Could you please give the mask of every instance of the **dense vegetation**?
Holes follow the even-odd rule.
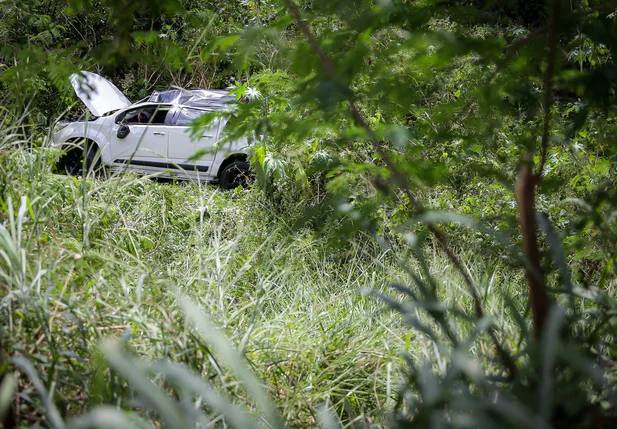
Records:
[[[0,419],[5,427],[363,427],[616,427],[617,415],[615,356],[617,221],[615,87],[617,43],[616,0],[524,1],[287,0],[7,1],[0,3],[0,99],[3,105],[0,138],[0,359]],[[228,113],[227,139],[245,136],[255,139],[250,158],[257,180],[253,188],[225,192],[201,183],[169,183],[131,175],[91,174],[80,178],[56,174],[55,160],[60,153],[49,141],[56,118],[81,116],[82,109],[69,89],[68,76],[77,70],[90,70],[106,75],[133,100],[168,87],[233,87],[234,94],[251,100]],[[212,114],[195,122],[196,132],[213,119]]]

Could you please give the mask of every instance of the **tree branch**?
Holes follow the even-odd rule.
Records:
[[[544,117],[543,132],[541,148],[541,159],[537,174],[540,181],[548,154],[550,131],[551,109],[554,101],[553,92],[553,79],[555,71],[558,30],[558,20],[561,4],[559,0],[554,0],[550,18],[549,45],[549,49],[547,61],[547,65],[544,76]]]
[[[516,185],[516,194],[518,206],[519,222],[521,227],[523,252],[533,269],[527,268],[525,272],[528,285],[529,295],[535,338],[539,340],[548,310],[548,298],[544,287],[537,236],[537,228],[535,204],[535,191],[539,176],[533,175],[531,164],[531,156],[526,154],[524,161],[519,170],[519,174]]]
[[[526,153],[519,171],[516,186],[516,194],[518,206],[519,222],[522,233],[522,244],[524,254],[531,266],[525,270],[528,285],[529,295],[535,338],[540,339],[548,311],[549,300],[545,289],[538,244],[535,200],[536,188],[540,182],[547,161],[550,143],[551,110],[554,103],[554,93],[553,89],[558,43],[558,29],[560,9],[560,0],[554,0],[550,13],[548,25],[541,27],[516,43],[510,45],[503,50],[504,56],[503,61],[488,81],[492,80],[521,47],[537,39],[548,31],[549,42],[547,60],[547,65],[543,78],[544,89],[543,106],[543,131],[541,143],[541,158],[537,173],[533,174],[531,154]],[[584,14],[592,14],[595,10],[587,10]],[[455,118],[459,118],[465,108]]]
[[[371,140],[375,150],[379,155],[394,178],[404,192],[417,212],[423,213],[425,209],[412,192],[408,181],[397,167],[351,98],[347,98],[349,109],[356,123],[363,128]],[[435,238],[448,258],[461,275],[468,287],[473,299],[476,317],[484,318],[481,299],[474,281],[457,256],[451,249],[443,232],[432,224],[428,224],[428,229]],[[303,20],[299,9],[293,0],[283,0],[291,15],[295,20],[300,30],[307,39],[312,49],[318,57],[326,74],[329,79],[335,80],[336,76],[334,66],[319,45],[317,40],[308,27],[307,23]],[[508,372],[510,377],[514,377],[517,372],[517,368],[511,356],[497,339],[494,325],[491,325],[489,333],[496,350]]]
[[[549,22],[549,40],[546,69],[544,75],[543,131],[541,145],[541,158],[537,173],[533,174],[531,154],[527,153],[520,168],[516,189],[519,217],[522,234],[523,251],[531,266],[526,271],[533,322],[535,338],[540,339],[548,311],[548,299],[544,284],[538,241],[535,202],[536,189],[542,178],[542,174],[547,160],[550,141],[550,133],[551,111],[554,101],[553,87],[556,62],[559,17],[561,4],[561,0],[554,0],[551,8]]]

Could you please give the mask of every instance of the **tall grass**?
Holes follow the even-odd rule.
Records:
[[[324,406],[349,428],[364,421],[383,423],[399,389],[401,352],[443,366],[440,353],[426,335],[408,333],[401,316],[360,290],[389,291],[391,283],[407,282],[405,247],[375,249],[371,238],[359,236],[351,241],[346,258],[342,258],[310,230],[294,230],[262,200],[257,190],[223,193],[211,186],[193,183],[166,183],[131,175],[69,177],[52,173],[56,152],[45,142],[38,146],[5,131],[2,146],[3,192],[0,234],[4,357],[11,358],[17,375],[16,396],[11,399],[17,421],[63,427],[63,422],[75,418],[72,428],[129,418],[175,426],[180,421],[205,427],[238,423],[228,411],[245,406],[247,415],[264,416],[265,397],[274,403],[281,420],[294,427],[314,427]],[[460,281],[443,259],[437,257],[429,262],[429,274],[437,280],[444,305],[469,300]],[[490,292],[494,288],[511,288],[517,277],[473,266],[477,278],[485,277],[485,296],[490,312],[508,317],[503,301]],[[217,325],[268,394],[262,398],[232,362],[231,352],[222,353],[213,346],[211,327]],[[122,348],[108,347],[101,352],[103,340],[119,341]],[[97,406],[106,405],[87,417],[76,417]],[[212,322],[205,329],[200,314],[207,314]],[[179,306],[179,299],[195,303]]]
[[[523,367],[530,358],[527,334],[525,286],[520,272],[488,265],[472,252],[461,255],[478,286],[487,319],[481,322],[471,317],[473,301],[459,275],[439,253],[425,258],[420,248],[399,244],[376,246],[372,236],[352,236],[344,254],[328,245],[329,240],[308,229],[293,229],[289,218],[276,212],[255,189],[223,193],[211,185],[165,182],[132,175],[90,175],[82,179],[52,173],[57,152],[44,140],[38,144],[6,129],[1,140],[0,281],[2,288],[0,315],[2,320],[0,416],[26,426],[63,427],[313,427],[320,424],[324,427],[392,427],[395,418],[415,410],[417,424],[476,422],[452,417],[469,413],[477,404],[470,399],[488,385],[481,373],[500,378],[500,363],[493,360],[491,341],[483,333],[491,321],[496,324],[499,337]],[[512,420],[524,426],[546,421],[520,402],[496,402],[521,418]],[[460,391],[459,377],[475,380],[478,390]],[[448,346],[448,337],[462,339],[454,347]],[[592,380],[604,386],[602,374]],[[413,371],[403,369],[405,361]]]

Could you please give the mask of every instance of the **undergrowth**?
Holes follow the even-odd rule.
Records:
[[[400,389],[402,354],[443,367],[442,351],[423,332],[407,332],[400,313],[390,310],[363,290],[390,293],[391,284],[409,284],[408,270],[420,270],[407,245],[377,247],[372,236],[355,235],[344,252],[328,246],[328,238],[307,228],[293,229],[293,220],[276,212],[256,188],[225,193],[208,184],[176,183],[129,175],[76,178],[52,173],[56,152],[45,144],[36,149],[7,132],[3,145],[1,233],[2,319],[2,352],[5,357],[22,357],[33,364],[32,374],[22,365],[17,378],[16,421],[32,425],[50,420],[48,394],[63,420],[82,414],[96,405],[107,404],[133,411],[147,420],[156,421],[161,417],[139,401],[132,385],[108,366],[111,358],[100,351],[103,340],[114,338],[142,362],[165,360],[182,364],[239,404],[255,404],[226,362],[210,349],[208,335],[203,336],[191,325],[178,301],[181,296],[192,301],[219,326],[264,385],[283,419],[293,427],[314,427],[321,405],[326,403],[342,422],[385,422]],[[501,294],[491,293],[497,288],[516,297],[521,275],[477,263],[469,253],[469,268],[480,282],[486,311],[499,316],[504,337],[516,326]],[[463,284],[445,259],[436,253],[428,262],[427,275],[437,282],[443,306],[463,305],[471,311],[472,302]],[[204,408],[201,399],[178,393],[191,412]],[[490,345],[482,339],[473,353],[483,354]],[[222,416],[214,410],[210,416],[215,427]],[[472,332],[473,322],[458,327]],[[155,376],[152,380],[162,386],[167,385]],[[42,386],[32,380],[35,373]]]

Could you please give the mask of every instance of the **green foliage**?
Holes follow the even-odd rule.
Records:
[[[76,428],[94,421],[186,427],[214,425],[260,426],[259,416],[272,427],[352,424],[452,427],[613,427],[616,419],[615,377],[616,191],[615,63],[617,42],[616,1],[310,1],[147,2],[107,2],[3,2],[1,83],[6,111],[0,169],[0,275],[5,296],[1,308],[12,341],[3,340],[3,350],[14,358],[1,374],[18,369],[29,377],[3,383],[0,392],[20,391],[34,420],[62,426],[65,420],[88,411],[93,403],[112,405],[71,421]],[[97,66],[133,98],[170,86],[230,87],[240,101],[234,109],[205,116],[194,123],[196,135],[217,115],[228,119],[224,144],[241,136],[252,139],[251,164],[257,176],[256,188],[223,194],[198,184],[160,184],[130,176],[69,178],[49,174],[55,153],[35,131],[22,138],[24,110],[32,123],[43,123],[71,105],[65,79],[73,70]],[[102,336],[116,337],[124,348],[95,352]],[[537,284],[548,297],[542,324],[538,324]],[[526,166],[534,172],[531,188],[520,187]],[[269,402],[248,367],[267,388]],[[538,223],[525,226],[526,212]],[[96,376],[85,386],[84,373]]]
[[[68,82],[68,76],[77,70],[88,69],[108,74],[130,99],[136,100],[148,95],[155,89],[167,89],[171,86],[186,87],[225,87],[235,83],[239,69],[231,65],[231,57],[217,51],[212,41],[255,23],[265,24],[277,16],[277,7],[269,2],[229,1],[221,8],[218,2],[171,1],[131,2],[112,0],[97,2],[76,0],[22,1],[9,0],[2,3],[2,27],[0,31],[0,103],[8,108],[20,119],[25,112],[34,125],[50,126],[56,118],[74,105],[74,98]],[[277,49],[273,46],[260,52],[272,64]]]
[[[304,184],[308,213],[317,213],[312,222],[329,223],[333,217],[320,215],[328,210],[343,223],[379,235],[380,240],[422,243],[428,223],[436,247],[484,249],[483,261],[523,267],[529,272],[539,269],[545,274],[553,303],[569,303],[568,312],[553,306],[550,335],[534,340],[528,327],[521,324],[518,340],[496,336],[502,325],[483,320],[478,299],[470,337],[449,334],[460,307],[434,314],[434,283],[412,272],[413,284],[402,290],[410,296],[409,302],[386,301],[401,311],[414,329],[429,335],[445,358],[444,368],[429,364],[422,370],[410,359],[409,394],[401,391],[401,424],[468,426],[534,425],[535,418],[558,426],[567,421],[583,422],[605,414],[614,419],[613,388],[606,385],[614,376],[611,371],[595,374],[595,360],[611,359],[601,344],[613,341],[613,329],[598,323],[592,337],[580,327],[589,323],[589,315],[579,313],[579,307],[591,307],[609,321],[612,311],[605,298],[595,301],[573,292],[580,284],[600,294],[614,277],[614,248],[599,237],[611,237],[612,212],[616,203],[610,191],[615,180],[614,152],[597,137],[612,135],[614,83],[605,77],[614,72],[615,4],[587,2],[549,2],[547,16],[557,17],[545,24],[536,19],[515,22],[516,10],[501,16],[499,24],[485,12],[491,7],[496,16],[509,6],[488,5],[480,11],[472,2],[450,7],[449,3],[392,1],[367,7],[367,2],[316,4],[302,10],[290,2],[284,2],[295,21],[286,30],[297,39],[285,54],[291,61],[292,86],[287,89],[282,111],[268,111],[266,102],[249,104],[233,113],[238,130],[267,129],[267,138],[255,146],[253,162],[267,198],[274,179],[290,190],[289,176],[280,172],[302,169],[296,181]],[[514,250],[521,239],[516,217],[526,194],[515,194],[514,183],[526,152],[541,171],[540,194],[534,204],[543,212],[542,260],[527,261]],[[497,352],[472,361],[465,357],[478,337],[489,335],[497,345]],[[331,151],[336,161],[306,175],[308,147],[315,152]],[[473,216],[471,233],[463,230],[458,217],[423,215],[426,206]],[[578,407],[561,406],[565,385],[576,386]],[[437,333],[418,316],[420,309],[443,326]],[[554,360],[546,370],[548,350],[573,359]],[[512,341],[516,341],[515,368],[506,360]],[[507,384],[495,384],[492,378],[509,374]],[[326,178],[323,194],[316,190],[321,176]],[[552,373],[537,384],[538,372]],[[600,205],[583,203],[594,199],[602,194]],[[495,403],[494,398],[504,396],[511,403]],[[464,277],[474,294],[474,278]],[[450,240],[446,242],[435,228],[445,231]],[[265,101],[269,95],[267,87],[260,90]],[[497,357],[506,368],[494,367]],[[585,213],[569,204],[575,200]]]
[[[290,220],[271,210],[256,190],[224,193],[210,186],[159,182],[134,176],[75,178],[50,173],[57,152],[45,145],[30,152],[16,149],[2,166],[5,189],[0,231],[0,280],[5,288],[0,309],[3,353],[8,357],[22,356],[35,367],[30,373],[22,370],[22,358],[7,362],[8,374],[19,368],[18,391],[24,393],[19,421],[42,421],[52,402],[62,420],[81,428],[94,418],[157,424],[180,413],[184,421],[217,421],[230,411],[219,397],[226,395],[234,413],[242,407],[258,427],[255,395],[246,395],[245,380],[215,346],[212,336],[188,323],[188,313],[177,305],[181,294],[199,306],[199,311],[209,314],[259,378],[277,410],[290,426],[313,427],[318,407],[326,401],[345,420],[364,414],[376,419],[383,418],[382,404],[390,403],[399,360],[397,353],[404,333],[402,326],[392,338],[393,327],[400,326],[400,318],[394,313],[381,313],[375,300],[356,294],[359,287],[369,285],[385,290],[390,280],[402,275],[395,258],[360,241],[347,248],[355,254],[344,264],[326,243],[309,230],[293,230]],[[121,348],[100,349],[103,342],[114,339],[121,342]],[[42,390],[28,390],[37,377],[42,380]],[[164,405],[172,414],[164,416],[157,407]],[[137,396],[147,402],[134,408]],[[375,325],[366,323],[364,315],[369,315]],[[225,420],[236,425],[240,418]]]

